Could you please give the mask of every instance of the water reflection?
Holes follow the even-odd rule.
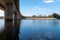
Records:
[[[2,31],[0,35],[0,40],[19,40],[19,30],[20,24],[20,20],[12,20],[8,21],[10,20],[5,20],[4,25],[3,33]]]
[[[2,28],[2,30],[0,30],[0,31],[2,31],[2,32],[0,32],[0,40],[60,40],[60,20],[11,20],[9,21],[9,20],[4,20],[4,21],[3,20],[0,20],[0,25],[2,25],[2,26],[0,26]],[[2,23],[1,21],[3,21]],[[22,24],[20,25],[20,24]],[[2,30],[3,30],[3,31]]]
[[[20,30],[21,34],[20,32],[20,39],[23,40],[60,40],[60,20],[23,20],[22,19],[21,24],[20,28],[21,26]]]
[[[59,21],[60,23],[60,20],[53,20],[52,23],[53,27],[59,27],[56,25],[60,25]]]
[[[20,31],[19,33],[20,27],[20,21],[22,20],[15,20],[14,23],[14,30],[13,28],[14,32],[13,30],[14,40],[19,40],[19,35]]]
[[[3,30],[4,28],[4,20],[2,18],[0,21],[0,31],[1,29],[0,34]]]

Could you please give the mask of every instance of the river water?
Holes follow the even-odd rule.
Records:
[[[17,39],[22,40],[60,40],[60,20],[54,19],[56,20],[17,20],[10,22],[12,21],[6,21],[2,19],[0,21],[0,33],[1,31],[0,36],[1,40],[3,35],[1,37],[1,34],[5,31],[3,30],[8,29],[6,30],[8,34],[9,36],[9,39],[11,40],[10,36],[12,36],[12,32],[13,34],[13,37],[11,37]],[[8,35],[7,37],[5,34],[4,37],[6,36],[7,38],[4,39],[7,39],[8,40]],[[8,30],[9,31],[7,31],[7,30]],[[12,31],[12,30],[13,30],[14,31]],[[13,40],[14,40],[14,39],[13,38]]]

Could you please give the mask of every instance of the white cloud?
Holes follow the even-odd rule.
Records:
[[[47,3],[51,3],[57,1],[55,0],[43,0],[43,2]]]
[[[27,11],[26,13],[30,15],[37,15],[41,14],[44,15],[48,15],[52,9],[44,8],[37,6],[35,6],[35,7]]]

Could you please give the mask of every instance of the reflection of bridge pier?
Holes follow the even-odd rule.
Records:
[[[0,38],[2,40],[19,40],[19,34],[20,24],[20,20],[16,20],[10,21],[5,20],[5,27],[3,32],[1,33]]]
[[[5,14],[4,12],[5,16],[4,19],[5,17],[5,28],[3,33],[4,39],[9,40],[18,40],[19,39],[18,36],[19,30],[20,20],[15,20],[17,19],[21,19],[21,17],[23,17],[20,12],[19,9],[19,0],[0,0],[0,9],[4,10]],[[14,21],[12,20],[15,19]],[[11,20],[11,21],[10,22],[10,20]],[[2,38],[3,40],[3,37]]]
[[[19,35],[18,37],[19,33],[20,25],[20,20],[14,20],[14,30],[13,28],[14,31],[13,32],[14,40],[19,40]]]
[[[13,38],[13,21],[9,21],[5,20],[5,27],[4,31],[6,39],[5,37],[5,39],[8,40],[12,40]]]

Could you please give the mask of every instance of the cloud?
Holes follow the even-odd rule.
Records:
[[[51,11],[52,9],[45,8],[37,6],[35,6],[35,7],[27,11],[26,13],[32,16],[33,15],[37,15],[41,14],[44,15],[48,15]]]
[[[55,0],[43,0],[43,2],[47,3],[51,3],[57,1]]]

